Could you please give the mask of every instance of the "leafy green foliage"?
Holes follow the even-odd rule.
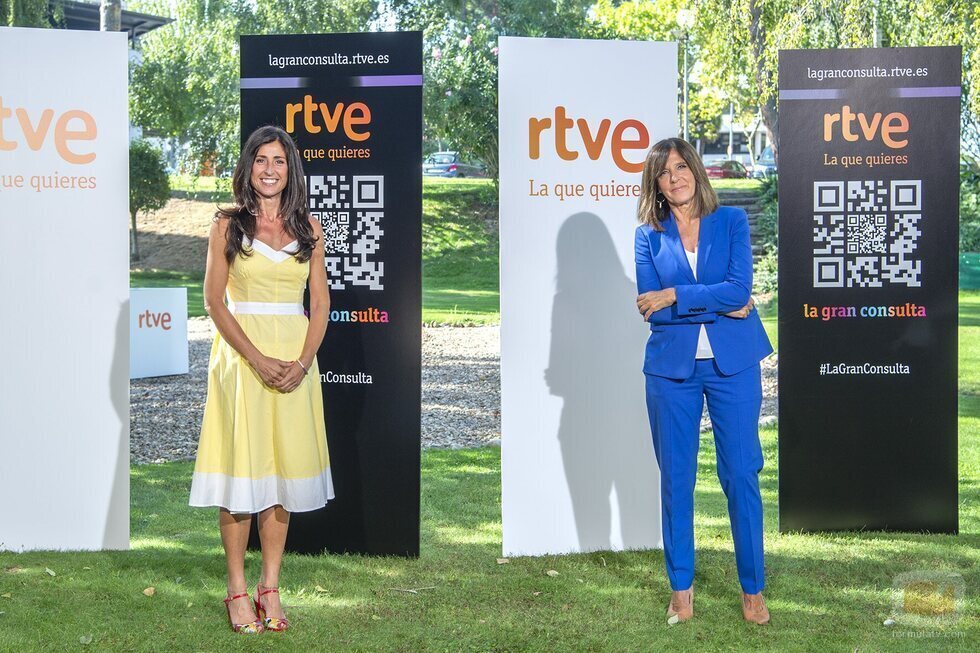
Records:
[[[778,178],[775,174],[770,176],[761,181],[761,189],[759,199],[760,211],[755,228],[756,235],[760,240],[765,253],[774,253],[778,246]]]
[[[137,140],[131,142],[129,150],[130,180],[130,212],[157,210],[163,208],[170,196],[170,187],[165,165],[161,152],[146,141]]]
[[[755,261],[754,265],[753,282],[753,292],[768,293],[775,293],[778,289],[778,259],[776,251],[767,251]]]
[[[24,27],[46,28],[58,23],[59,18],[63,16],[63,8],[60,2],[51,3],[47,0],[0,0],[0,25]],[[53,3],[53,7],[48,5]]]
[[[971,166],[962,166],[960,178],[960,215],[959,248],[960,252],[980,252],[980,171]]]
[[[426,125],[431,133],[450,141],[455,149],[469,153],[486,164],[489,174],[495,178],[498,170],[497,83],[497,34],[480,22],[469,34],[465,28],[448,30],[444,35],[442,47],[436,46],[429,49],[430,63],[426,68],[425,107]]]
[[[388,3],[396,17],[398,29],[423,31],[425,66],[424,106],[424,136],[427,142],[437,140],[448,143],[450,148],[484,161],[491,177],[496,178],[498,166],[497,73],[497,37],[507,35],[515,36],[580,37],[594,35],[594,27],[586,18],[590,3],[586,0],[394,0]]]
[[[149,211],[161,209],[165,206],[170,196],[170,186],[162,153],[145,141],[137,140],[130,143],[129,152],[129,206],[131,218],[132,242],[132,254],[139,259],[136,218],[139,211]]]
[[[778,50],[793,48],[824,48],[962,45],[964,49],[964,87],[973,116],[980,115],[980,89],[974,90],[974,80],[980,73],[980,62],[973,55],[980,40],[976,27],[980,21],[980,4],[954,0],[760,0],[696,0],[695,30],[703,83],[719,90],[745,112],[752,113],[760,106],[764,121],[777,148],[778,111],[776,98]]]
[[[367,30],[377,14],[377,2],[370,0],[256,0],[249,2],[234,0],[141,0],[128,5],[131,10],[175,18],[174,22],[151,32],[140,39],[141,62],[132,64],[130,74],[130,113],[132,122],[145,130],[147,134],[186,142],[188,149],[185,165],[189,172],[215,171],[219,173],[230,170],[237,160],[240,145],[239,60],[239,35],[246,34],[323,33]]]
[[[599,0],[589,14],[602,38],[636,40],[665,41],[678,41],[677,69],[681,72],[678,84],[678,126],[683,125],[683,113],[684,39],[689,50],[688,63],[688,106],[689,139],[715,139],[719,126],[719,116],[729,108],[729,100],[720,90],[700,82],[703,77],[696,59],[698,53],[702,48],[699,30],[685,32],[679,28],[679,11],[692,11],[694,3],[689,0],[643,0],[635,2],[615,2],[611,0]]]

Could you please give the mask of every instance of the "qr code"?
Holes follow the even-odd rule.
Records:
[[[922,213],[921,180],[852,180],[848,181],[816,181],[813,187],[813,287],[881,287],[889,285],[921,286],[921,260],[918,256],[918,243]]]
[[[330,289],[342,290],[352,286],[364,286],[374,290],[384,290],[384,262],[377,259],[384,231],[382,224],[384,213],[384,177],[380,175],[310,175],[307,179],[309,206],[312,217],[320,221],[324,232],[325,261]]]

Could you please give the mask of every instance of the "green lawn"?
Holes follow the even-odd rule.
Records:
[[[428,323],[478,324],[499,322],[499,243],[496,225],[497,211],[496,187],[489,180],[424,178],[423,189],[423,322]]]
[[[745,178],[747,179],[711,179],[710,182],[712,187],[716,190],[752,190],[757,191],[761,189],[762,182],[757,179]]]
[[[758,304],[757,308],[763,325],[774,349],[778,351],[778,298],[774,295],[770,301]]]
[[[192,468],[190,462],[132,467],[131,551],[120,552],[0,554],[0,651],[201,651],[614,651],[972,651],[980,634],[980,482],[980,292],[964,292],[960,304],[960,536],[867,532],[803,535],[777,533],[777,431],[767,428],[762,434],[765,462],[761,480],[766,522],[767,599],[774,618],[770,628],[742,624],[725,501],[717,480],[712,435],[702,434],[696,495],[697,615],[692,623],[667,628],[662,615],[669,592],[660,551],[513,558],[508,564],[497,564],[501,543],[499,449],[425,450],[422,471],[422,551],[419,559],[286,555],[282,597],[295,628],[284,634],[245,638],[230,633],[223,621],[224,567],[214,512],[185,506]],[[961,619],[950,625],[883,626],[892,611],[893,577],[906,571],[961,572],[967,588]],[[247,563],[254,583],[259,558],[252,552]]]
[[[203,300],[203,275],[171,271],[156,270],[142,271],[134,271],[130,270],[130,287],[168,288],[179,287],[187,287],[188,311],[188,317],[201,317],[206,315]]]
[[[230,202],[232,198],[231,189],[231,179],[206,176],[196,177],[192,175],[182,174],[178,175],[170,175],[169,179],[172,196],[221,203]]]

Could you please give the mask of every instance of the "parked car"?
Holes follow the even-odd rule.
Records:
[[[751,177],[759,179],[766,178],[777,173],[777,168],[773,152],[771,147],[766,147],[756,162],[754,166],[749,166],[749,170]]]
[[[479,162],[464,162],[460,157],[459,153],[454,151],[445,151],[431,154],[423,161],[423,174],[429,176],[452,177],[482,177],[486,176],[485,166]]]
[[[748,172],[742,164],[734,160],[723,160],[706,166],[706,171],[709,178],[744,178],[748,177]]]

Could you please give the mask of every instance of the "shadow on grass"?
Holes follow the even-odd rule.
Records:
[[[831,644],[832,650],[909,650],[908,644],[880,625],[892,611],[892,581],[898,573],[916,570],[960,570],[969,588],[977,585],[978,538],[885,533],[777,534],[775,520],[774,463],[762,472],[766,506],[767,598],[775,621],[772,629],[751,628],[740,621],[737,577],[724,499],[714,476],[711,441],[704,442],[696,501],[697,573],[697,619],[691,624],[669,630],[661,618],[669,592],[660,550],[514,558],[507,564],[496,564],[500,551],[500,451],[494,448],[423,452],[422,555],[417,559],[347,555],[291,555],[284,560],[283,600],[297,628],[275,641],[236,637],[226,628],[222,603],[225,570],[214,509],[190,509],[186,504],[192,466],[189,462],[132,467],[132,551],[80,553],[37,552],[4,555],[0,591],[13,597],[2,600],[4,645],[14,650],[77,648],[79,637],[93,636],[93,650],[256,650],[279,646],[287,650],[322,650],[325,641],[338,650],[570,650],[625,651],[675,647],[687,650],[816,650]],[[949,640],[916,640],[915,650],[949,650]],[[247,566],[253,584],[260,564],[257,552],[248,553]],[[764,442],[767,459],[775,456],[775,432],[765,431]],[[977,599],[968,594],[963,612],[975,618]],[[961,500],[976,501],[976,483],[970,481]],[[147,586],[156,589],[152,598],[142,594]]]
[[[959,306],[959,326],[964,327],[973,327],[980,326],[980,290],[965,290],[960,292],[959,297],[960,301]]]
[[[980,395],[972,393],[967,393],[961,392],[958,397],[958,413],[959,417],[976,418],[980,418]]]

